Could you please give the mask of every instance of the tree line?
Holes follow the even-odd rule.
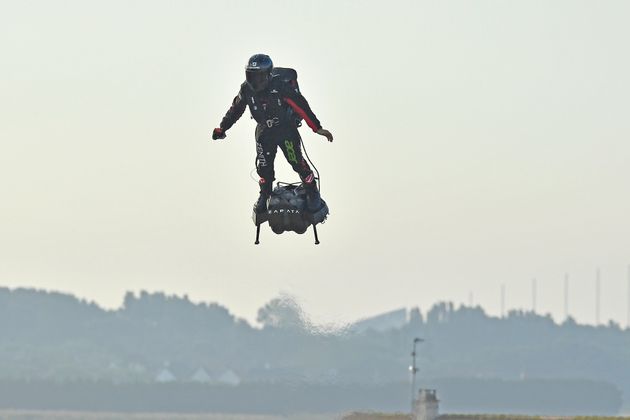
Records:
[[[398,327],[384,330],[369,329],[358,332],[352,328],[323,329],[313,324],[292,298],[280,297],[272,300],[259,309],[257,326],[235,316],[219,303],[193,303],[185,296],[171,296],[161,293],[127,293],[121,308],[106,310],[93,303],[65,294],[27,289],[0,288],[0,381],[73,383],[84,381],[115,384],[152,384],[161,370],[168,369],[180,383],[188,383],[199,368],[208,373],[210,383],[228,370],[238,376],[243,384],[301,384],[316,386],[383,386],[407,381],[412,339],[421,336],[425,341],[418,346],[419,381],[427,386],[448,381],[511,381],[515,383],[542,380],[586,381],[607,385],[611,402],[630,394],[630,332],[613,324],[595,327],[577,324],[572,318],[558,325],[548,316],[514,310],[502,319],[490,316],[480,307],[457,306],[446,302],[436,304],[423,316],[419,310],[412,310],[407,320]]]

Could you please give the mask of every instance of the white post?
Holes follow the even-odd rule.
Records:
[[[436,420],[439,415],[439,401],[437,398],[435,390],[427,389],[420,389],[412,418],[414,420]]]

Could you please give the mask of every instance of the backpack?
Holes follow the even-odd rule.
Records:
[[[274,67],[271,73],[272,77],[278,77],[282,81],[288,83],[293,87],[299,90],[299,86],[297,80],[297,73],[295,69],[289,68],[278,67]]]
[[[272,71],[271,75],[288,84],[299,92],[299,85],[297,79],[297,70],[290,68],[274,67]],[[299,115],[295,115],[291,109],[292,116],[293,115],[296,121],[296,124],[299,128],[302,124],[302,119]]]

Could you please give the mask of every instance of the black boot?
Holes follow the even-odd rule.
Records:
[[[304,183],[304,185],[307,195],[306,197],[307,207],[308,210],[313,213],[317,211],[322,207],[322,203],[320,195],[316,185],[315,181],[309,183]]]
[[[254,212],[258,214],[265,213],[267,210],[267,206],[268,200],[271,194],[271,186],[267,186],[267,184],[260,184],[260,192],[259,196],[257,200],[254,204]]]

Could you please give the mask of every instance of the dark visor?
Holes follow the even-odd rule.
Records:
[[[246,71],[246,80],[250,87],[256,91],[259,91],[265,88],[268,82],[268,74],[263,71]]]

